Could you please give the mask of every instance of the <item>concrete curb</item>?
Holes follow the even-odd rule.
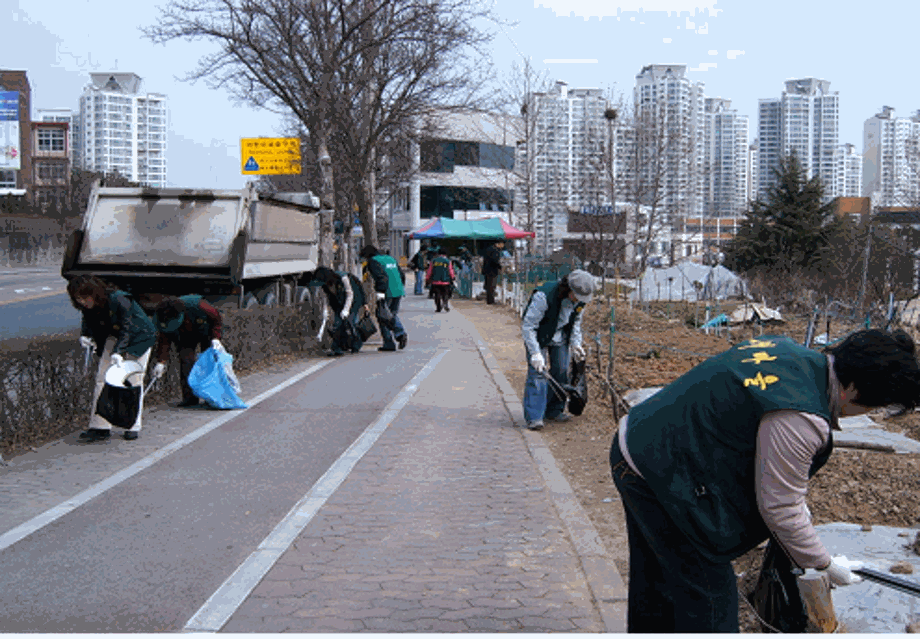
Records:
[[[499,366],[496,359],[473,326],[470,330],[477,343],[480,354],[502,395],[503,400],[515,426],[522,428],[521,434],[551,493],[555,507],[569,534],[607,632],[626,633],[627,589],[621,576],[610,558],[596,529],[581,505],[539,432],[523,429],[525,422],[522,403]]]

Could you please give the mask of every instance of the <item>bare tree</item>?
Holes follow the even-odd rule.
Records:
[[[357,209],[367,242],[376,243],[374,175],[379,159],[378,147],[415,125],[436,105],[469,105],[483,85],[488,64],[476,53],[493,37],[480,26],[493,17],[489,3],[463,0],[357,0],[351,3],[331,0],[170,0],[160,11],[158,22],[144,30],[146,36],[157,43],[179,40],[207,39],[218,45],[217,51],[202,58],[186,80],[205,79],[210,86],[227,88],[238,100],[290,113],[306,132],[311,157],[319,162],[324,206],[334,205],[340,216]],[[332,263],[328,246],[321,248],[320,262]],[[322,220],[323,232],[328,235],[332,221],[328,215]]]

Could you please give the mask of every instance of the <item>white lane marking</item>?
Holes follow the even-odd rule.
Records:
[[[0,535],[0,550],[3,550],[129,478],[151,466],[155,463],[210,432],[284,389],[330,364],[332,360],[327,360],[316,364],[280,384],[257,396],[249,401],[249,408],[228,411],[223,415],[209,422],[203,426],[92,486],[66,501],[45,511],[20,525]]]
[[[218,632],[312,519],[321,507],[347,477],[356,464],[371,447],[417,391],[421,382],[431,373],[447,351],[439,351],[401,391],[380,415],[342,454],[281,521],[249,557],[225,581],[185,625],[182,632]]]

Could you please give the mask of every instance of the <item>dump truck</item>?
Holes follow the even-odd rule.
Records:
[[[291,305],[306,302],[312,328],[321,334],[327,313],[325,296],[309,283],[318,260],[320,202],[312,193],[281,193],[269,196],[259,194],[252,182],[240,190],[200,190],[196,189],[103,187],[99,182],[93,186],[81,226],[67,240],[61,273],[67,280],[82,274],[95,275],[130,293],[149,314],[167,297],[198,293],[217,307],[250,308],[258,306]]]

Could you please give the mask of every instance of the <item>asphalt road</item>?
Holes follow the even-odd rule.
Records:
[[[295,504],[433,356],[440,339],[437,324],[414,320],[410,309],[401,314],[410,331],[410,347],[403,352],[380,354],[370,344],[362,354],[340,358],[12,545],[0,551],[0,632],[86,633],[91,632],[177,632],[263,540]],[[180,420],[184,412],[172,408]]]
[[[73,307],[66,293],[66,281],[60,275],[59,268],[32,268],[0,268],[0,340],[15,338],[29,338],[44,334],[67,332],[80,327],[80,314]]]

